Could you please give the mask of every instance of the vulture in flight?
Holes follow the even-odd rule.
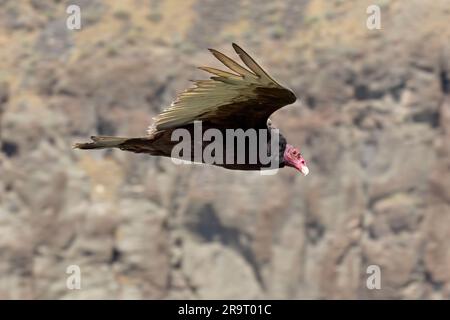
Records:
[[[209,49],[212,54],[230,70],[225,71],[209,67],[199,67],[199,69],[213,74],[210,79],[194,81],[194,86],[181,93],[172,104],[153,119],[154,123],[150,126],[146,136],[133,138],[104,136],[91,136],[92,142],[74,144],[74,148],[89,149],[118,148],[122,150],[159,156],[169,157],[196,162],[201,162],[236,170],[259,170],[270,167],[268,163],[256,157],[254,153],[267,152],[276,163],[276,168],[291,166],[305,175],[310,171],[298,149],[287,143],[285,138],[272,126],[269,116],[277,110],[296,101],[294,93],[279,84],[270,76],[241,48],[233,42],[233,48],[248,69],[215,49]],[[253,130],[258,133],[265,130],[267,135],[258,134],[256,140],[250,139],[252,135],[244,135],[244,149],[236,149],[239,142],[235,140],[231,143],[221,141],[222,151],[215,148],[208,149],[214,157],[222,155],[226,160],[209,162],[194,157],[195,148],[200,146],[201,152],[206,151],[208,145],[218,141],[218,135],[222,134],[228,138],[227,133],[231,130],[239,138],[239,134]],[[173,152],[180,140],[172,138],[175,132],[181,129],[188,133],[190,138],[189,145],[193,148],[194,152]],[[215,138],[205,139],[206,132],[210,129],[214,130]],[[196,133],[196,126],[200,123],[200,133]],[[238,162],[239,152],[245,153]],[[193,140],[198,140],[198,134],[202,140],[200,143]]]

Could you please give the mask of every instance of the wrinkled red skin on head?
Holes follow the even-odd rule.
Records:
[[[291,145],[287,144],[286,147],[284,154],[284,160],[287,166],[293,167],[294,168],[301,172],[306,176],[309,172],[308,168],[307,168],[305,159],[303,158],[298,149],[297,149]]]

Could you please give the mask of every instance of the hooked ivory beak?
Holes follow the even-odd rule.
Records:
[[[300,170],[304,176],[307,176],[309,172],[309,170],[307,166],[302,166],[301,170]]]

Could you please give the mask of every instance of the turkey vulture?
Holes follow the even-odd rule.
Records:
[[[272,126],[269,116],[277,110],[296,101],[294,93],[279,84],[273,79],[240,47],[233,43],[234,49],[248,69],[244,67],[225,55],[213,49],[209,49],[212,54],[230,70],[225,71],[209,67],[199,67],[199,69],[213,74],[210,79],[194,81],[194,86],[181,93],[171,105],[154,118],[154,123],[149,127],[148,134],[143,137],[129,138],[105,136],[91,136],[92,142],[75,144],[73,148],[87,149],[118,148],[122,150],[181,159],[198,162],[208,163],[229,169],[240,170],[260,170],[270,166],[256,156],[256,162],[254,155],[262,150],[276,159],[276,168],[290,166],[307,175],[309,171],[303,158],[298,149],[287,143],[285,138]],[[245,140],[244,149],[240,149],[235,152],[230,152],[230,148],[236,148],[238,142],[234,140],[225,147],[221,144],[223,150],[214,149],[211,155],[227,157],[227,161],[206,162],[202,157],[196,159],[192,153],[183,151],[174,155],[175,146],[180,142],[172,138],[176,131],[181,129],[188,133],[190,147],[200,146],[201,152],[205,151],[212,142],[217,142],[218,134],[226,135],[230,132],[246,133],[250,130],[260,133],[266,131],[266,135],[258,135],[255,141],[251,139],[250,135],[243,136]],[[205,139],[204,135],[210,129],[215,130],[214,138]],[[201,143],[195,142],[196,128],[199,123]],[[244,153],[238,162],[240,150]]]

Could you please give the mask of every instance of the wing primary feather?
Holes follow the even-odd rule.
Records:
[[[212,76],[211,79],[217,81],[218,81],[232,85],[240,85],[238,84],[242,81],[240,80],[236,80],[224,77],[220,77]]]
[[[246,66],[248,67],[259,77],[279,85],[276,81],[269,76],[258,64],[254,59],[239,46],[235,43],[232,44],[232,45],[235,51],[239,56]]]
[[[226,66],[237,73],[245,77],[248,77],[257,78],[257,76],[248,70],[243,67],[233,60],[220,52],[214,49],[209,49],[210,52],[220,61]]]
[[[237,80],[241,80],[242,78],[241,76],[225,71],[209,67],[198,67],[198,69],[214,74],[218,76],[228,78],[232,78]]]

